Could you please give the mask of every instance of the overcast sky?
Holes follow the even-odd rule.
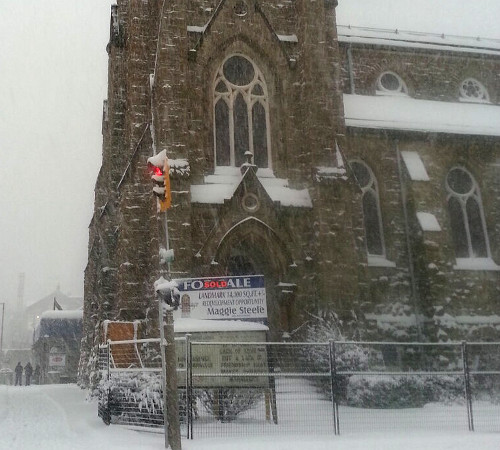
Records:
[[[89,223],[93,207],[93,189],[101,161],[101,130],[102,102],[106,95],[107,57],[105,50],[109,34],[109,0],[0,0],[0,302],[16,300],[19,273],[25,272],[25,304],[30,304],[50,293],[59,284],[66,294],[83,295],[83,271],[86,265]],[[339,0],[338,23],[364,26],[488,37],[500,39],[500,0],[477,0],[470,2],[458,0]]]

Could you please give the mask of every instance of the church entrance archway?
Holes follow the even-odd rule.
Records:
[[[221,241],[218,247],[215,260],[218,264],[214,266],[214,275],[264,275],[265,279],[268,316],[268,323],[270,330],[270,339],[275,340],[281,340],[284,333],[289,331],[290,315],[290,299],[283,300],[279,283],[285,279],[292,260],[284,244],[273,230],[265,224],[257,220],[247,220],[232,229]]]

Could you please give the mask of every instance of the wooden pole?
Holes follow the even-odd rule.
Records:
[[[174,333],[173,311],[169,308],[166,312],[165,336],[166,344],[165,348],[166,378],[165,386],[166,390],[166,406],[168,418],[168,440],[172,450],[181,450],[181,441],[180,428],[177,381],[177,364]]]

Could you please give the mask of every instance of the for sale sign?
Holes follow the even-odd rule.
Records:
[[[267,319],[267,312],[266,293],[263,275],[253,275],[251,276],[242,276],[184,279],[176,280],[180,294],[180,304],[181,316],[185,318],[204,319],[229,319],[233,320],[252,319]]]

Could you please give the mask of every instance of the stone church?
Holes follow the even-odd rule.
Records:
[[[336,25],[335,0],[120,0],[111,8],[108,97],[104,104],[102,166],[97,179],[85,280],[83,363],[91,362],[103,320],[152,322],[157,315],[154,282],[161,276],[175,278],[253,274],[265,275],[271,340],[287,339],[312,318],[330,311],[356,338],[406,341],[491,340],[500,338],[500,42]],[[172,204],[167,213],[159,212],[146,160],[165,149],[169,160]],[[166,264],[162,256],[167,248],[174,251],[174,261]]]

